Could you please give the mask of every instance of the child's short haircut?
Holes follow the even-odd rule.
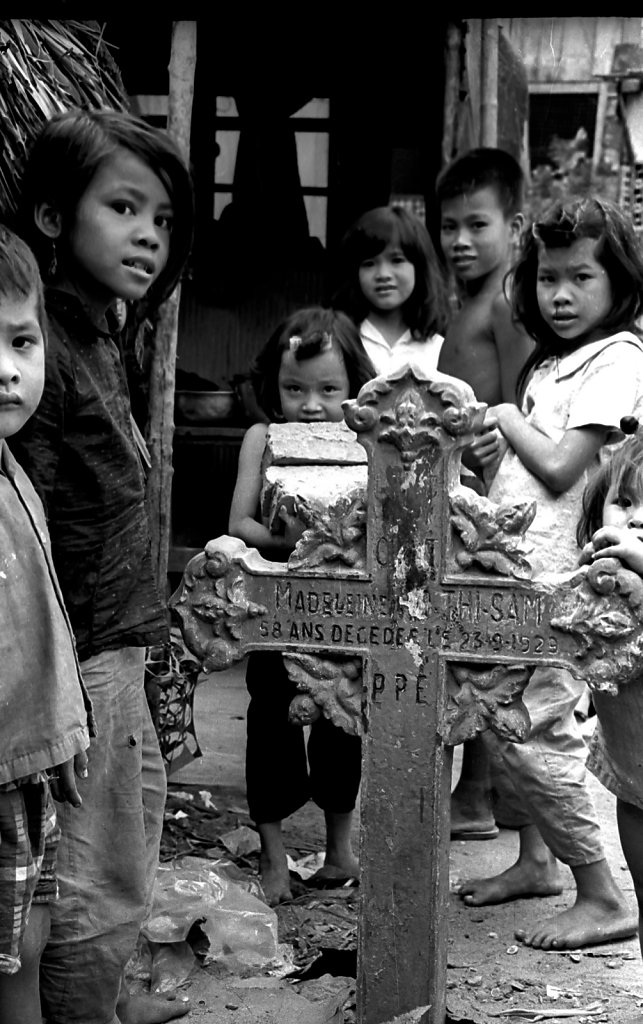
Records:
[[[251,379],[259,405],[271,420],[282,416],[278,379],[283,353],[292,350],[298,362],[313,357],[324,351],[331,345],[335,345],[342,354],[349,382],[349,397],[354,399],[365,382],[376,376],[376,372],[362,344],[358,330],[350,318],[343,312],[325,307],[308,307],[297,311],[279,323],[253,362],[251,368]]]
[[[480,147],[469,151],[456,158],[439,173],[436,183],[436,197],[439,204],[446,200],[470,194],[487,187],[492,188],[496,193],[500,207],[507,219],[520,212],[523,204],[523,173],[518,163],[511,154],[501,149],[489,147]]]
[[[32,251],[20,237],[4,225],[0,223],[0,299],[20,297],[26,299],[33,295],[36,299],[36,310],[38,322],[45,340],[46,339],[47,325],[42,281],[37,262]]]
[[[63,234],[69,231],[78,204],[102,162],[120,148],[128,150],[141,159],[161,180],[169,195],[174,213],[167,264],[148,292],[150,304],[159,304],[173,291],[191,247],[194,215],[194,200],[190,172],[177,146],[168,134],[129,114],[110,110],[91,111],[74,110],[53,116],[46,124],[31,148],[22,185],[19,215],[21,233],[33,247],[44,276],[51,259],[51,244],[35,226],[34,211],[39,203],[47,202],[59,209],[63,219]]]

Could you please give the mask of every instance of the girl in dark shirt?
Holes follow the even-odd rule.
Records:
[[[166,1020],[187,1012],[186,1004],[167,1000],[165,1007],[134,1006],[120,980],[148,908],[158,857],[165,797],[165,771],[144,693],[144,647],[167,638],[167,618],[153,579],[142,474],[132,428],[126,380],[115,340],[115,301],[159,303],[174,289],[192,243],[193,201],[189,170],[170,136],[127,114],[75,111],[51,118],[32,148],[22,186],[21,228],[36,254],[48,285],[47,310],[51,325],[44,394],[39,409],[11,447],[35,485],[47,512],[54,560],[76,637],[83,675],[95,708],[98,736],[91,748],[89,778],[81,782],[83,806],[77,818],[61,813],[62,840],[59,856],[60,899],[53,909],[50,941],[42,957],[42,1005],[50,1024],[119,1020]]]

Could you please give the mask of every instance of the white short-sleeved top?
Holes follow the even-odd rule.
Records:
[[[536,369],[525,391],[522,407],[527,422],[557,443],[567,430],[595,425],[607,427],[609,431],[605,444],[610,445],[624,440],[619,425],[621,417],[630,415],[643,417],[643,344],[633,333],[625,331],[585,345],[561,358],[552,357]],[[515,504],[537,499],[537,513],[526,537],[533,547],[528,557],[536,574],[544,572],[563,572],[577,567],[579,551],[576,541],[576,528],[582,509],[582,495],[587,482],[605,449],[596,458],[596,465],[590,465],[572,487],[560,494],[552,491],[524,466],[513,449],[509,447],[490,486],[489,498],[500,504]]]
[[[426,374],[436,369],[441,347],[444,339],[441,335],[435,334],[423,340],[413,339],[408,329],[391,347],[376,327],[367,318],[360,324],[360,334],[363,345],[378,374],[388,373],[412,362],[419,366]]]

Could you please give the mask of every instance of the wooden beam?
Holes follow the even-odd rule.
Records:
[[[605,130],[609,86],[607,82],[603,81],[600,85],[598,97],[592,158],[592,173],[595,175],[599,167],[602,155],[603,145],[603,138]]]
[[[449,163],[455,155],[456,124],[458,115],[459,95],[461,84],[461,64],[460,55],[462,39],[461,29],[457,23],[453,22],[448,24],[446,38],[445,78],[442,153],[442,165]]]
[[[498,139],[498,38],[499,30],[498,19],[482,19],[481,73],[481,145],[487,147],[496,147]]]
[[[148,443],[152,464],[147,483],[147,500],[152,541],[152,556],[158,584],[162,597],[166,591],[171,510],[172,450],[174,427],[174,400],[180,290],[180,284],[159,310],[150,377]],[[167,128],[189,163],[190,137],[196,58],[196,21],[178,21],[173,23],[169,75],[168,117]]]
[[[598,80],[588,81],[559,81],[555,82],[529,82],[529,95],[578,94],[586,95],[599,93],[601,84]]]

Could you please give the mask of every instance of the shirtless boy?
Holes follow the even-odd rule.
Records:
[[[477,148],[457,158],[442,171],[437,180],[436,195],[440,210],[442,252],[458,286],[460,307],[447,330],[438,363],[438,370],[468,382],[478,400],[492,406],[499,402],[516,402],[516,379],[533,346],[533,340],[513,321],[504,283],[524,224],[521,211],[523,176],[518,163],[505,151],[493,148]],[[481,740],[475,739],[464,744],[461,776],[452,796],[451,837],[455,839],[483,840],[496,838],[498,831],[491,806],[489,774],[486,750]],[[479,471],[497,460],[499,440],[495,430],[481,435],[470,447],[469,465]]]

